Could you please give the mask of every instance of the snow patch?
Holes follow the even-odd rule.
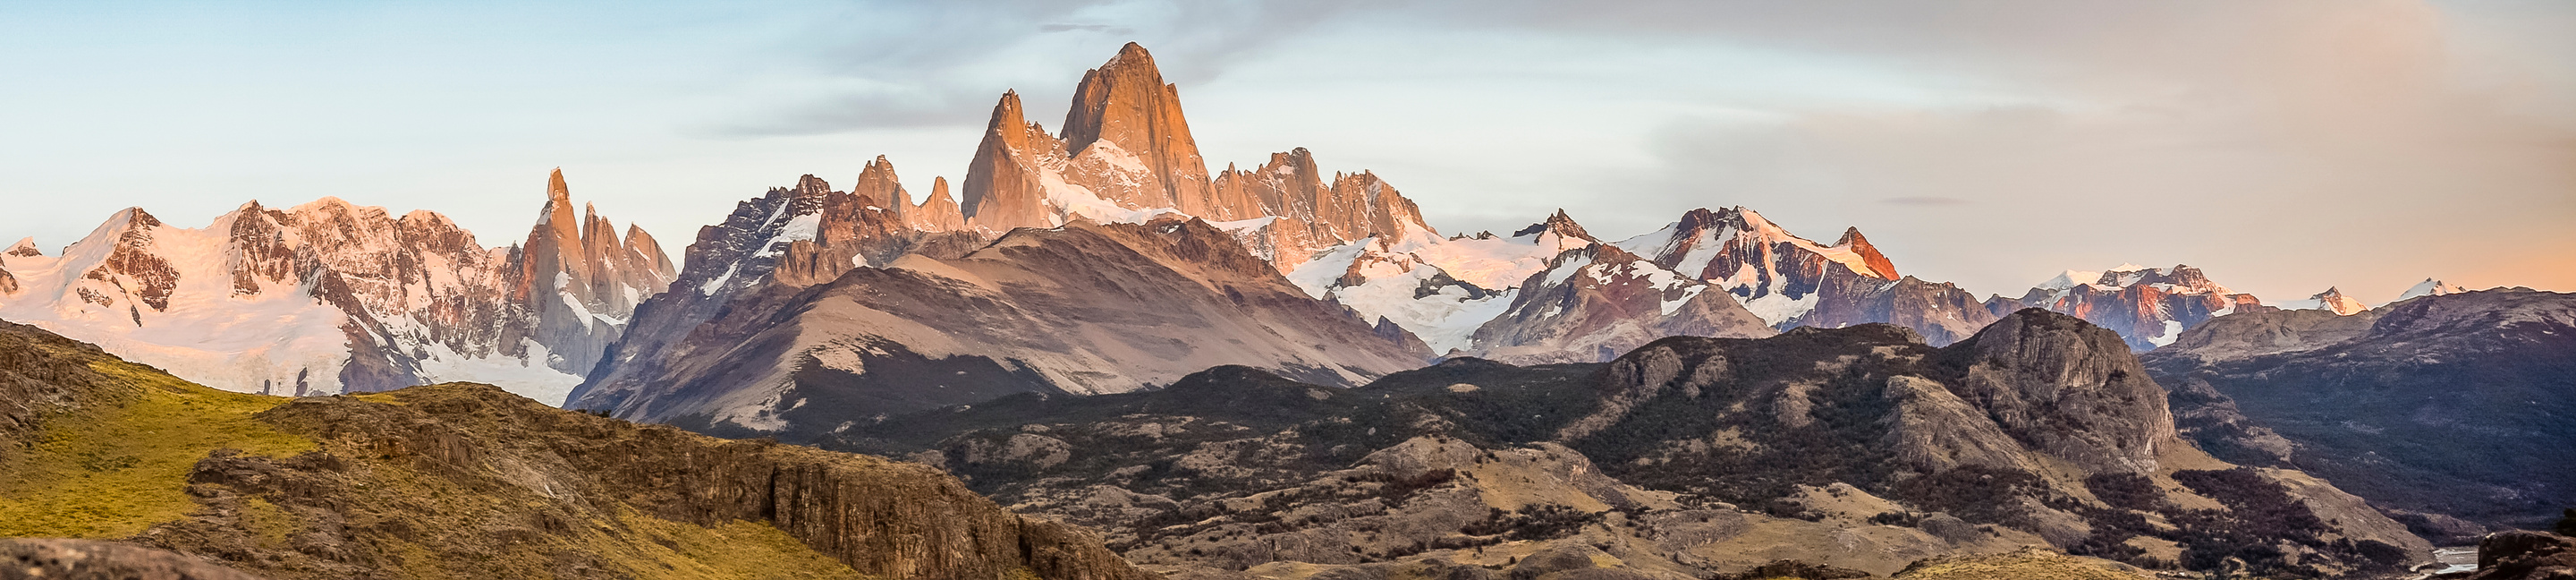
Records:
[[[1559,285],[1563,283],[1585,267],[1592,263],[1594,257],[1587,255],[1573,257],[1553,269],[1549,270],[1542,284],[1551,287]]]
[[[794,216],[784,226],[780,232],[765,242],[762,247],[753,257],[771,257],[783,254],[786,247],[794,241],[811,241],[818,237],[821,217],[818,212]]]
[[[2035,288],[2046,290],[2055,291],[2068,289],[2078,285],[2095,283],[2101,279],[2102,272],[2074,270],[2070,269],[2064,271],[2055,277],[2038,284]]]
[[[2171,344],[2176,341],[2184,329],[2184,325],[2178,321],[2166,319],[2163,323],[2163,332],[2157,336],[2147,338],[2148,342],[2159,347]]]
[[[2402,293],[2395,301],[2403,301],[2419,297],[2443,295],[2465,292],[2465,289],[2437,280],[2428,278]]]
[[[420,369],[423,379],[431,383],[454,381],[468,381],[492,384],[512,393],[527,397],[548,405],[560,407],[566,403],[569,393],[583,381],[585,377],[556,370],[544,363],[554,356],[542,345],[532,340],[523,340],[523,346],[529,354],[527,359],[497,355],[473,357],[455,351],[440,343],[432,343],[423,348],[429,356],[420,359]]]
[[[1776,328],[1813,310],[1820,298],[1816,293],[1810,293],[1798,298],[1791,298],[1781,293],[1773,292],[1745,300],[1739,296],[1739,301],[1746,309],[1769,325]]]

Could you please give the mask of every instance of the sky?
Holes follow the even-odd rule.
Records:
[[[1417,203],[1441,232],[1512,231],[1559,208],[1611,240],[1656,229],[1695,207],[1746,206],[1806,237],[1827,241],[1857,226],[1906,274],[2012,296],[2062,270],[2193,264],[2230,288],[2280,301],[2334,287],[2375,304],[2430,276],[2464,286],[2576,290],[2576,2],[2533,0],[1758,2],[1113,1],[779,2],[8,2],[0,7],[0,238],[33,236],[48,252],[74,241],[119,208],[141,206],[170,224],[197,228],[250,199],[278,208],[330,196],[400,212],[438,210],[498,246],[521,239],[537,216],[548,170],[563,168],[576,200],[655,233],[675,259],[699,226],[720,220],[738,202],[811,173],[844,187],[875,155],[889,156],[907,187],[925,195],[934,175],[958,181],[1000,93],[1019,90],[1033,119],[1057,128],[1078,78],[1132,40],[1149,48],[1179,91],[1198,144],[1216,169],[1307,146],[1326,171],[1375,171]]]

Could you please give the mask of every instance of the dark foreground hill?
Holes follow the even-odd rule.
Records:
[[[267,578],[1061,578],[1113,580],[1150,578],[1076,528],[1011,514],[935,470],[913,464],[758,441],[730,441],[556,409],[480,384],[443,384],[361,396],[287,399],[229,393],[201,387],[31,327],[0,322],[0,465],[0,537],[78,537],[112,539],[199,556]]]
[[[948,468],[1013,508],[1097,527],[1129,559],[1190,577],[1280,577],[1329,571],[1351,578],[1522,576],[1517,567],[1534,559],[1595,562],[1646,578],[1751,574],[1778,558],[1888,575],[1931,556],[2001,554],[2033,543],[2158,568],[2314,577],[2371,574],[2421,558],[2430,545],[2352,495],[2298,470],[2241,467],[2211,458],[2177,435],[2165,397],[2118,335],[2071,317],[2033,309],[2013,314],[1951,347],[1933,348],[1902,327],[1801,328],[1765,339],[1667,338],[1605,363],[1524,367],[1460,358],[1347,390],[1303,384],[1243,366],[1210,369],[1158,391],[1084,397],[1025,395],[891,419],[822,439],[821,445],[911,457]]]
[[[2252,465],[2293,467],[2319,475],[2383,506],[2464,517],[2493,526],[2544,528],[2576,500],[2576,371],[2576,294],[2499,289],[2422,297],[2347,316],[2316,310],[2239,313],[2184,332],[2176,343],[2141,357],[2159,382],[2175,389],[2175,405],[2189,436],[2225,460]]]

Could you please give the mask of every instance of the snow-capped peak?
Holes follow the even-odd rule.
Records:
[[[44,255],[41,249],[36,246],[33,237],[25,237],[15,243],[4,252],[0,252],[0,256],[19,257],[39,257]]]
[[[2463,288],[2430,278],[2427,278],[2404,292],[2395,300],[2402,301],[2419,297],[2443,295],[2465,292]]]
[[[2054,291],[2068,289],[2080,284],[2089,284],[2101,280],[2103,272],[2074,270],[2066,270],[2054,277],[2035,286],[2039,289]]]
[[[2266,304],[2278,308],[2292,310],[2328,310],[2340,315],[2350,315],[2368,310],[2367,306],[2359,301],[2342,295],[2338,288],[2331,287],[2306,299],[2283,301],[2276,303]]]

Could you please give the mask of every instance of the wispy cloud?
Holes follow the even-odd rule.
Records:
[[[1053,102],[1052,96],[1070,93],[1071,82],[1127,42],[1142,42],[1154,51],[1167,81],[1193,86],[1218,77],[1231,63],[1364,6],[1353,0],[1263,0],[1226,2],[974,0],[970,1],[877,3],[815,25],[804,36],[823,40],[793,50],[821,80],[808,93],[772,100],[712,124],[711,135],[739,137],[822,134],[871,129],[981,125],[995,98],[1005,89],[1019,89],[1032,104]]]
[[[1883,204],[1913,206],[1952,206],[1967,205],[1974,203],[1969,200],[1955,197],[1933,196],[1905,196],[1885,198],[1878,201]]]

